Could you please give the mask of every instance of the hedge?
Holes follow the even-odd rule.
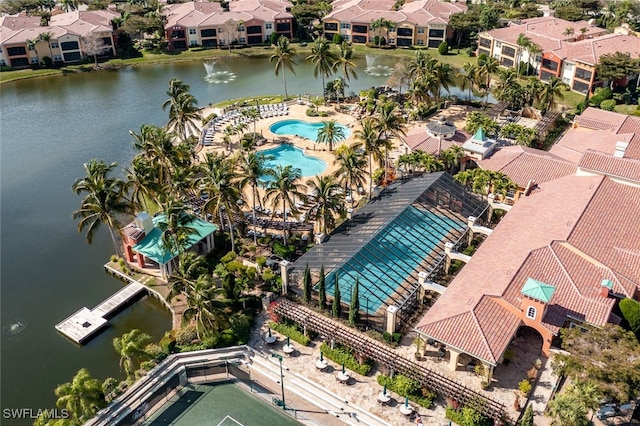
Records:
[[[294,341],[306,346],[310,343],[311,339],[303,334],[295,325],[288,325],[279,323],[271,322],[269,323],[270,328],[281,334],[291,338]]]
[[[430,408],[437,395],[436,393],[426,388],[422,388],[419,383],[407,377],[397,373],[393,378],[382,374],[377,377],[378,384],[382,386],[386,385],[388,389],[402,396],[409,396],[409,399],[417,404],[426,408]]]
[[[464,407],[459,409],[455,409],[452,407],[446,407],[446,417],[455,423],[461,426],[491,426],[495,423],[492,420],[486,417],[482,414],[468,407]]]
[[[352,352],[344,348],[338,346],[333,349],[325,342],[323,342],[320,349],[324,356],[341,365],[344,364],[346,368],[364,376],[368,374],[372,368],[372,363],[369,361],[363,364],[359,364]]]

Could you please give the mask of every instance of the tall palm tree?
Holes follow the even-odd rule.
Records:
[[[494,87],[493,91],[497,99],[502,100],[504,99],[504,96],[513,86],[518,84],[518,75],[514,69],[510,68],[500,69],[498,72],[498,81]]]
[[[314,66],[314,77],[317,78],[320,74],[322,78],[322,92],[324,97],[326,87],[325,82],[325,77],[329,77],[332,73],[336,71],[337,67],[338,56],[331,49],[331,45],[327,39],[323,37],[317,37],[311,47],[311,54],[306,57],[306,61],[311,62]]]
[[[463,69],[458,75],[461,90],[468,90],[468,100],[472,99],[471,98],[472,92],[478,81],[479,69],[477,65],[469,62],[463,63]]]
[[[168,82],[169,88],[166,94],[170,97],[166,100],[165,100],[162,106],[163,110],[175,103],[175,102],[182,94],[189,93],[191,87],[178,78],[173,78]]]
[[[164,128],[153,125],[143,124],[140,129],[140,133],[129,131],[134,140],[134,148],[141,151],[143,156],[150,161],[159,165],[159,173],[158,177],[159,181],[166,185],[170,185],[170,177],[174,166],[188,163],[189,157],[185,158],[185,154],[179,151],[173,141],[174,136]]]
[[[520,68],[522,60],[522,51],[528,49],[532,42],[530,38],[523,33],[519,33],[517,40],[518,49],[517,62],[517,74],[516,74],[519,79],[520,75]]]
[[[338,124],[336,120],[329,120],[327,121],[322,121],[323,126],[318,130],[317,142],[322,143],[326,143],[329,147],[329,151],[333,151],[333,145],[344,140],[345,140],[345,135],[344,128]]]
[[[207,273],[207,263],[205,258],[193,251],[189,250],[180,254],[178,258],[178,266],[169,277],[168,281],[170,288],[170,293],[166,296],[166,300],[170,301],[174,298],[180,295],[187,295],[191,288],[193,283],[202,275]]]
[[[199,133],[200,129],[199,125],[203,119],[200,111],[197,107],[197,101],[190,93],[183,93],[177,97],[171,105],[169,112],[169,119],[166,125],[168,129],[176,133],[181,141],[187,141],[190,137],[195,136]]]
[[[52,36],[51,32],[43,32],[38,35],[37,40],[40,41],[45,42],[47,45],[49,53],[49,57],[52,61],[53,60],[53,56],[50,43]]]
[[[127,184],[132,202],[135,208],[139,210],[149,211],[147,200],[151,199],[157,204],[159,204],[158,194],[160,193],[162,187],[158,181],[159,169],[158,165],[151,162],[145,157],[137,154],[133,159],[130,167],[126,170],[127,176]]]
[[[310,213],[319,225],[319,231],[325,234],[333,229],[336,215],[344,215],[345,211],[344,200],[344,192],[340,191],[340,185],[333,176],[328,175],[324,176],[317,176],[307,181],[307,185],[315,195],[315,200],[316,204]]]
[[[344,80],[349,81],[351,77],[357,80],[358,76],[355,70],[356,66],[355,62],[353,60],[353,48],[350,42],[343,41],[340,47],[340,50],[336,65],[342,72]]]
[[[213,286],[211,281],[207,275],[201,275],[194,281],[192,286],[186,295],[187,303],[187,308],[183,313],[183,323],[195,322],[197,335],[199,339],[205,339],[209,337],[215,337],[219,332],[227,327],[228,323],[228,317],[223,310],[214,305],[213,298]]]
[[[436,102],[440,102],[441,92],[440,94],[442,88],[448,92],[451,85],[455,84],[455,69],[451,65],[444,63],[438,62],[434,72],[436,83],[436,87],[434,87],[433,92]]]
[[[195,221],[195,217],[187,213],[187,207],[180,201],[173,197],[166,198],[161,206],[163,217],[157,221],[157,226],[161,232],[161,240],[164,249],[168,251],[173,255],[178,255],[184,251],[188,242],[188,237],[196,231],[191,225]]]
[[[255,135],[256,131],[256,121],[260,118],[260,114],[259,110],[255,107],[249,107],[251,108],[246,108],[241,111],[241,115],[252,121],[253,125],[253,132]]]
[[[395,26],[393,22],[388,20],[384,18],[378,18],[378,19],[370,23],[370,27],[378,37],[378,41],[377,45],[379,46],[381,42],[382,36],[382,28],[386,29],[387,31]]]
[[[237,182],[239,177],[235,170],[233,162],[229,159],[215,153],[207,153],[203,162],[199,164],[199,170],[200,176],[196,182],[201,191],[207,191],[208,197],[202,209],[209,213],[214,217],[220,217],[220,226],[224,228],[223,217],[223,212],[226,213],[229,232],[231,240],[231,248],[235,253],[235,246],[233,214],[240,214],[240,208],[237,202],[242,199],[242,193]]]
[[[284,88],[285,100],[288,96],[287,91],[285,70],[288,69],[295,75],[294,65],[296,65],[294,58],[295,53],[296,53],[294,48],[290,47],[289,43],[289,39],[283,36],[280,36],[277,41],[276,45],[274,47],[275,51],[270,58],[270,62],[275,62],[275,75],[278,76],[280,72],[282,72]]]
[[[101,225],[106,225],[109,230],[116,254],[120,254],[115,233],[119,233],[119,215],[131,213],[131,205],[126,197],[126,185],[124,181],[109,175],[118,164],[114,163],[107,165],[101,160],[93,159],[88,164],[84,163],[85,177],[76,180],[72,186],[72,190],[77,194],[84,194],[79,210],[73,212],[72,219],[80,219],[77,226],[79,233],[87,228],[85,238],[88,244],[92,243],[94,237]]]
[[[125,370],[128,381],[132,382],[135,377],[135,373],[140,367],[141,362],[150,358],[149,354],[145,350],[146,346],[151,342],[151,336],[138,329],[133,329],[131,331],[113,339],[113,344],[114,348],[120,357],[120,368]]]
[[[365,166],[367,162],[364,156],[364,152],[361,144],[354,144],[350,145],[344,145],[336,150],[336,158],[333,163],[338,166],[333,175],[337,180],[350,194],[354,194],[354,189],[364,184],[366,177]]]
[[[241,179],[239,185],[243,190],[247,185],[251,187],[252,193],[252,217],[254,244],[257,244],[256,207],[256,202],[261,203],[258,194],[258,186],[264,186],[266,181],[264,179],[275,174],[271,168],[266,166],[266,162],[273,157],[271,157],[259,152],[250,152],[246,157],[242,157],[239,161],[239,168]]]
[[[453,175],[453,171],[460,165],[461,160],[465,155],[464,151],[461,146],[457,145],[453,145],[441,152],[439,157],[443,164],[448,170],[449,174]]]
[[[491,83],[492,75],[498,71],[499,67],[499,63],[497,59],[492,57],[487,57],[482,60],[478,60],[478,64],[480,73],[484,78],[485,80],[483,84],[486,98],[485,103],[488,101],[488,95],[490,88]]]
[[[61,409],[66,409],[70,415],[70,419],[76,424],[83,424],[91,418],[101,409],[107,406],[102,386],[99,380],[91,377],[90,373],[86,368],[82,368],[76,373],[71,382],[65,383],[57,386],[54,392],[57,398],[56,406]]]
[[[540,94],[541,113],[544,115],[548,110],[555,108],[557,104],[556,99],[564,99],[563,90],[566,86],[559,77],[552,76],[547,83]]]
[[[287,211],[290,210],[294,215],[298,211],[295,203],[296,199],[301,200],[305,200],[306,196],[302,191],[306,187],[298,182],[301,178],[301,173],[300,169],[294,168],[290,165],[284,166],[278,165],[274,171],[274,180],[270,181],[266,189],[264,199],[271,202],[275,211],[279,203],[282,207],[283,219],[283,228],[284,240],[285,246],[287,239]]]
[[[378,114],[373,117],[375,127],[378,132],[378,138],[382,140],[389,140],[390,137],[394,137],[400,140],[406,135],[405,126],[405,119],[400,115],[399,106],[396,102],[390,101],[386,101],[379,106]],[[389,165],[389,148],[388,144],[385,148],[385,179],[386,181]]]
[[[362,129],[355,132],[354,137],[360,141],[361,141],[365,152],[368,156],[369,173],[369,189],[368,196],[370,200],[373,188],[372,169],[373,161],[374,159],[380,163],[384,157],[382,150],[382,144],[373,118],[366,118],[362,123]]]
[[[554,426],[586,426],[589,422],[587,415],[587,410],[577,394],[570,392],[563,392],[556,395],[553,400],[548,403],[548,415],[553,419],[551,423]]]

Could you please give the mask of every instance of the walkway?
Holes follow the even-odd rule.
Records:
[[[553,357],[552,353],[543,367],[538,380],[531,396],[529,399],[533,409],[535,426],[550,426],[550,419],[544,415],[548,403],[557,386],[559,379],[551,367]]]
[[[442,396],[453,398],[461,404],[472,407],[492,418],[499,420],[509,420],[504,405],[491,399],[485,395],[468,388],[460,383],[442,374],[416,363],[405,357],[400,355],[381,343],[351,328],[345,326],[338,322],[325,317],[311,310],[287,300],[283,300],[274,309],[275,313],[296,322],[306,329],[315,331],[325,338],[341,344],[353,350],[357,354],[374,361],[392,371],[402,374],[418,382],[423,386],[436,391]]]

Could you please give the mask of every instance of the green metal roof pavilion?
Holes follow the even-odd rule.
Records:
[[[137,244],[133,246],[133,250],[154,261],[159,264],[164,265],[178,255],[178,252],[173,252],[165,248],[161,237],[162,231],[157,225],[165,220],[165,215],[161,214],[153,218],[154,229]],[[188,226],[196,231],[188,235],[187,244],[187,248],[191,247],[218,229],[217,225],[207,222],[196,217]]]
[[[522,294],[530,297],[544,303],[549,303],[554,293],[555,293],[556,287],[534,279],[528,278],[523,287],[521,291]]]

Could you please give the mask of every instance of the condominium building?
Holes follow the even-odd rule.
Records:
[[[337,0],[332,3],[333,11],[323,18],[323,27],[325,38],[332,39],[336,33],[341,35],[343,39],[358,44],[373,43],[376,36],[384,38],[387,45],[402,47],[417,46],[437,47],[443,41],[451,37],[452,31],[447,27],[450,16],[456,13],[464,13],[467,9],[466,3],[453,1],[449,2],[434,0],[421,0],[408,2],[394,11],[396,0]],[[387,27],[378,27],[372,24],[381,19],[385,20],[393,24]]]
[[[540,17],[513,22],[506,27],[479,33],[477,55],[484,54],[496,58],[502,66],[509,68],[517,68],[519,62],[529,63],[535,69],[542,81],[547,81],[553,76],[558,77],[575,92],[586,93],[592,86],[602,83],[595,73],[600,56],[617,52],[629,53],[636,58],[640,49],[640,38],[625,34],[608,34],[606,29],[594,26],[585,21],[572,22],[553,17]],[[531,46],[518,44],[521,33],[530,40]]]
[[[92,55],[89,45],[93,39],[103,44],[104,50],[99,56],[111,56],[115,54],[115,39],[112,27],[112,20],[120,17],[120,13],[108,9],[97,11],[75,11],[52,16],[48,26],[40,26],[40,17],[21,15],[0,17],[0,66],[9,66],[15,68],[22,68],[43,63],[45,57],[49,57],[53,63],[61,64],[78,62]]]
[[[274,32],[289,38],[293,37],[293,16],[289,11],[292,6],[290,2],[283,0],[237,0],[229,3],[229,10],[224,10],[220,3],[204,1],[192,2],[169,5],[164,8],[162,14],[166,18],[165,35],[168,42],[168,50],[182,50],[195,46],[212,47],[225,46],[230,44],[247,45],[258,45],[264,43]]]

